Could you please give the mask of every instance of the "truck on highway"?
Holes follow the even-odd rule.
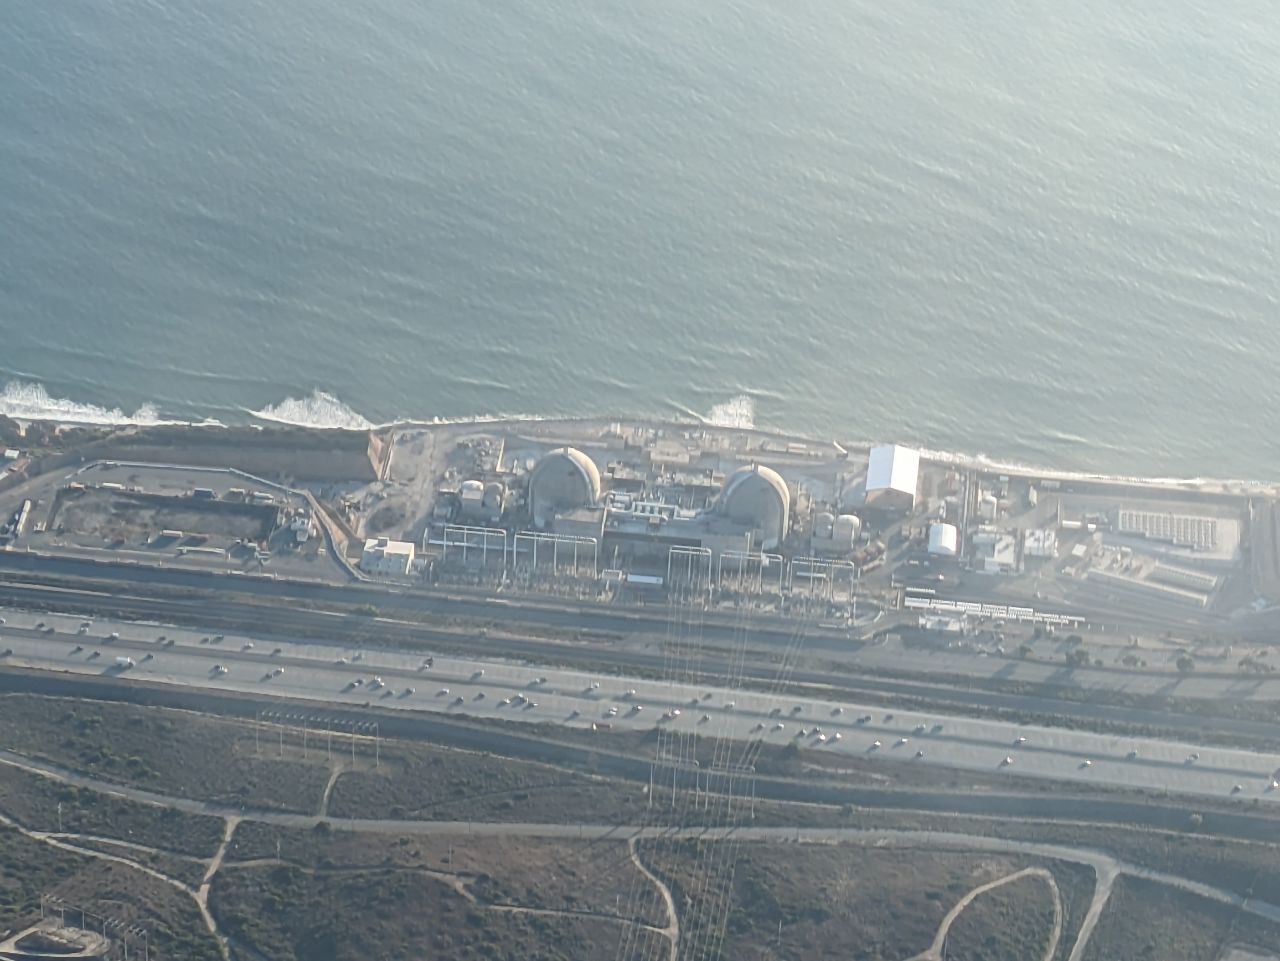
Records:
[[[115,666],[119,669],[124,670],[134,667],[136,662],[132,657],[126,656],[119,656],[115,658]]]

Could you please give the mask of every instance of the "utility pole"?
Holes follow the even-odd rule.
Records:
[[[60,800],[57,805],[58,834],[63,834],[63,821],[62,816],[63,804]]]

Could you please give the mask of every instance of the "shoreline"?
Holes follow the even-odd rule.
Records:
[[[63,428],[84,428],[111,433],[126,433],[149,430],[215,431],[219,430],[302,431],[321,433],[386,433],[462,429],[545,430],[557,428],[571,430],[602,429],[614,424],[656,429],[700,430],[829,448],[833,457],[848,451],[862,450],[879,443],[904,443],[888,438],[847,440],[819,437],[758,426],[720,425],[710,418],[593,416],[571,417],[523,415],[479,415],[462,418],[406,419],[364,427],[315,425],[260,418],[239,426],[215,421],[189,422],[166,420],[153,423],[104,424],[72,418],[40,419]],[[904,444],[918,450],[924,460],[961,469],[1070,483],[1112,484],[1199,493],[1280,495],[1280,480],[1259,480],[1235,478],[1150,476],[1035,465],[979,454]],[[37,418],[12,418],[25,427]]]

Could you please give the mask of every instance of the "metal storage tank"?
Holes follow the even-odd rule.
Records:
[[[845,550],[852,550],[861,533],[862,523],[858,516],[850,514],[843,514],[835,519],[833,531],[833,539]]]
[[[989,493],[980,497],[978,507],[979,515],[983,520],[990,521],[994,520],[998,511],[998,498],[993,494]]]
[[[956,556],[958,549],[958,531],[954,524],[936,523],[929,527],[928,535],[927,550],[929,554],[938,556],[951,557]]]
[[[483,505],[486,510],[501,513],[505,496],[505,486],[497,481],[485,484],[483,498]]]
[[[832,537],[834,528],[835,516],[828,512],[821,512],[816,515],[813,536],[819,539],[827,539]]]

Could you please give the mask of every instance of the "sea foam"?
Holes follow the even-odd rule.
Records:
[[[287,398],[274,405],[269,405],[259,410],[250,412],[253,417],[263,420],[296,426],[325,429],[366,430],[376,426],[332,394],[316,389],[306,398]]]
[[[753,429],[755,425],[755,401],[748,395],[740,394],[727,401],[714,405],[704,420],[710,426],[745,429]]]
[[[129,425],[152,426],[174,422],[162,418],[154,404],[142,404],[132,415],[117,407],[108,409],[97,405],[51,396],[44,384],[22,381],[8,381],[0,393],[0,413],[20,421],[44,420],[67,424],[94,425]]]

